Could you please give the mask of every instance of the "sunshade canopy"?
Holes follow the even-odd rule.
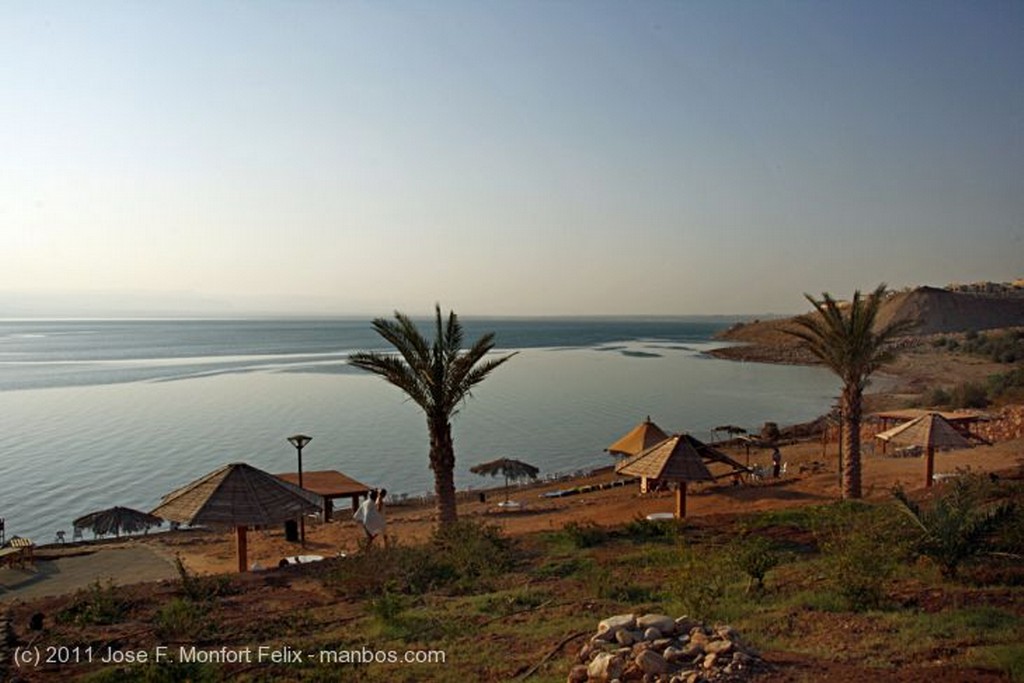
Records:
[[[118,535],[122,532],[133,533],[162,525],[163,521],[160,517],[141,511],[125,507],[115,506],[115,507],[86,514],[74,520],[72,525],[76,528],[87,528],[97,535],[113,534]]]
[[[492,476],[503,475],[508,479],[514,480],[526,478],[536,478],[539,473],[539,468],[524,462],[518,460],[506,458],[502,458],[492,461],[479,464],[470,468],[470,472],[480,475],[490,475]]]
[[[971,447],[973,444],[956,430],[944,417],[937,413],[929,413],[911,421],[880,433],[875,436],[884,441],[907,445],[913,445],[933,449],[954,449]]]
[[[323,504],[320,496],[283,481],[271,474],[244,463],[233,463],[222,467],[167,495],[152,513],[168,520],[191,525],[228,526],[272,525],[318,510]]]
[[[671,437],[660,443],[616,465],[616,473],[634,476],[642,476],[653,479],[684,481],[710,481],[714,479],[704,462],[706,451],[715,451],[688,434],[680,434]]]
[[[605,449],[609,453],[626,456],[634,456],[649,448],[666,440],[669,436],[648,417],[617,441]]]

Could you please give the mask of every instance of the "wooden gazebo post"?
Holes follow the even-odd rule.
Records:
[[[676,493],[676,516],[679,520],[686,516],[686,492],[687,482],[681,479],[678,483]]]
[[[238,572],[243,573],[248,570],[247,555],[247,527],[242,525],[236,526],[236,540],[238,564]]]
[[[926,488],[933,486],[934,464],[934,446],[930,445],[926,449],[926,480],[925,484]]]

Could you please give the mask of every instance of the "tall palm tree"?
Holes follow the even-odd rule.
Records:
[[[862,417],[863,393],[869,378],[879,367],[893,358],[891,340],[910,331],[917,323],[908,320],[894,321],[876,330],[879,310],[885,298],[886,286],[884,282],[865,298],[858,289],[848,305],[841,305],[827,293],[823,293],[820,301],[805,293],[816,312],[796,319],[797,328],[785,331],[801,340],[802,345],[843,381],[841,403],[844,452],[842,486],[842,498],[861,498],[860,428]]]
[[[397,350],[397,354],[370,352],[358,352],[349,357],[350,364],[379,376],[400,389],[425,412],[430,442],[430,466],[434,473],[439,519],[441,526],[455,522],[457,518],[454,479],[455,454],[450,421],[460,406],[471,394],[471,390],[515,354],[484,360],[495,344],[495,333],[488,333],[479,338],[469,349],[463,350],[463,329],[455,313],[450,311],[446,324],[442,318],[441,308],[437,304],[435,337],[432,343],[427,340],[409,317],[396,311],[394,320],[379,318],[372,323],[377,333]]]

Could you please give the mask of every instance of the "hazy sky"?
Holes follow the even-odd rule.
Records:
[[[607,2],[390,2],[50,2],[0,2],[0,317],[63,309],[96,310],[354,313],[429,313],[436,300],[465,314],[734,313],[802,310],[802,292],[849,294],[854,288],[1024,277],[1024,2],[985,2]]]

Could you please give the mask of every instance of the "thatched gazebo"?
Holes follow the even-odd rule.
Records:
[[[675,516],[682,519],[686,514],[686,486],[688,482],[705,481],[713,481],[714,477],[703,460],[712,452],[728,461],[736,462],[709,447],[688,434],[678,434],[638,454],[619,463],[614,470],[619,474],[677,482]]]
[[[965,437],[948,421],[940,414],[932,412],[876,435],[879,440],[905,445],[919,446],[926,451],[926,487],[932,487],[934,475],[934,454],[936,449],[960,449],[972,447],[972,443]]]
[[[247,571],[247,552],[246,531],[249,526],[271,526],[319,510],[323,504],[321,496],[284,481],[269,473],[244,463],[233,463],[222,467],[165,496],[160,505],[151,513],[171,521],[191,525],[230,527],[236,530],[239,572]]]
[[[503,475],[505,479],[505,503],[509,501],[508,492],[509,480],[517,480],[527,478],[536,479],[540,471],[537,467],[515,459],[503,458],[477,465],[470,468],[470,472],[483,476],[492,476]]]
[[[604,450],[615,456],[634,456],[649,448],[666,440],[668,436],[662,429],[652,422],[649,415],[640,423],[614,443]]]
[[[119,536],[122,531],[129,534],[147,530],[162,525],[163,519],[154,515],[127,507],[116,506],[106,509],[86,514],[74,520],[72,525],[77,529],[90,529],[96,537],[111,534]]]

